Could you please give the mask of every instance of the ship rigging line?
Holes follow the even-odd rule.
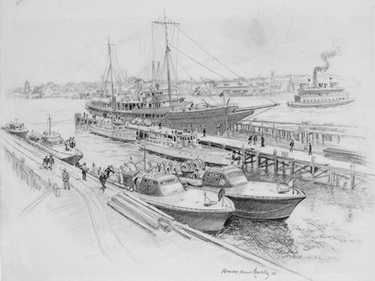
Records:
[[[184,55],[198,64],[209,71],[223,78],[223,79],[227,79],[227,78],[220,74],[216,72],[205,66],[188,55],[180,50],[179,50],[175,47],[173,45],[169,44],[169,46],[173,48],[177,51]]]
[[[251,87],[253,87],[253,86],[240,76],[229,68],[223,63],[215,57],[212,55],[199,44],[193,39],[184,32],[183,32],[179,26],[177,26],[178,30],[182,33],[194,43],[202,50],[212,58],[217,61],[217,62],[223,66],[233,74],[236,76]],[[275,104],[277,104],[276,102],[269,98],[265,96],[262,97],[264,97]]]

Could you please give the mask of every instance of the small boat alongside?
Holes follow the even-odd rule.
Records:
[[[194,188],[198,187],[203,190],[216,192],[223,189],[225,196],[232,200],[236,208],[235,215],[242,217],[258,220],[285,219],[289,217],[295,208],[302,200],[306,198],[305,194],[301,191],[284,184],[265,182],[248,181],[242,170],[234,166],[228,166],[221,168],[211,168],[205,171],[201,178],[202,184],[196,184]]]
[[[131,130],[127,128],[126,124],[121,121],[116,121],[101,119],[97,122],[99,123],[94,123],[89,126],[88,128],[91,133],[102,136],[107,137],[111,139],[126,142],[136,142],[137,138],[137,133],[135,130]]]
[[[235,209],[233,202],[225,197],[218,197],[218,193],[211,191],[195,190],[191,189],[185,190],[181,183],[175,175],[167,174],[157,174],[149,175],[137,176],[134,181],[135,189],[134,195],[149,204],[172,216],[178,221],[198,230],[209,232],[218,231],[222,229],[227,219],[234,213]],[[214,200],[216,197],[217,201]]]
[[[207,164],[220,166],[229,165],[231,162],[231,153],[215,148],[204,147],[197,143],[197,133],[186,132],[165,128],[161,129],[157,129],[157,127],[143,127],[138,129],[139,144],[141,148],[149,152],[161,155],[170,158],[183,161],[190,160],[201,159]]]
[[[31,132],[26,140],[29,143],[38,148],[69,164],[74,165],[81,159],[83,158],[83,153],[75,147],[71,148],[72,147],[67,146],[64,140],[59,133],[51,131],[51,119],[49,116],[48,121],[48,131],[43,132],[42,134],[38,133]]]
[[[4,125],[6,126],[1,129],[3,129],[7,132],[13,135],[17,136],[21,138],[26,138],[27,133],[29,132],[28,129],[25,128],[24,123],[20,123],[16,120]]]

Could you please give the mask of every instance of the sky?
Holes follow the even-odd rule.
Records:
[[[200,77],[221,78],[234,78],[238,75],[248,77],[269,76],[272,70],[278,75],[295,74],[311,74],[315,66],[324,64],[320,57],[321,53],[339,46],[342,54],[331,59],[331,67],[328,71],[341,76],[359,79],[363,84],[371,80],[374,67],[374,6],[372,1],[304,1],[249,1],[241,0],[231,1],[219,0],[215,1],[195,0],[184,1],[178,0],[139,0],[135,1],[121,0],[47,0],[1,0],[1,7],[1,92],[5,91],[12,87],[22,86],[26,79],[33,85],[50,82],[63,83],[71,81],[97,81],[103,75],[107,58],[107,38],[110,37],[115,49],[119,66],[130,75],[140,76],[145,75],[145,67],[150,65],[151,43],[151,22],[159,18],[165,10],[168,17],[179,23],[181,30],[211,54],[211,59],[200,47],[192,47],[190,39],[180,32],[179,37],[181,43],[177,46],[185,53],[176,52],[181,66],[176,63],[179,77],[199,79]],[[222,76],[219,76],[192,62],[186,55],[195,59]],[[230,69],[224,68],[222,63]]]

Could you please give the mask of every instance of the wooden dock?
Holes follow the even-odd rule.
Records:
[[[1,131],[0,136],[0,143],[17,167],[22,162],[23,167],[32,170],[32,174],[42,178],[47,178],[55,196],[64,196],[65,192],[77,192],[82,196],[90,214],[90,218],[97,241],[104,255],[112,260],[122,254],[127,254],[132,240],[143,239],[150,252],[155,248],[160,256],[168,255],[172,252],[189,252],[195,256],[194,260],[206,263],[211,270],[215,267],[215,272],[209,273],[217,280],[223,280],[228,277],[222,275],[221,270],[232,265],[245,269],[258,267],[266,269],[276,275],[277,280],[306,280],[306,278],[273,262],[244,251],[210,235],[206,234],[174,221],[166,228],[161,225],[147,231],[139,225],[144,224],[139,218],[142,213],[142,209],[138,210],[138,218],[129,213],[124,214],[122,222],[112,220],[114,210],[106,206],[113,196],[125,190],[108,183],[106,193],[99,190],[100,185],[95,177],[88,175],[87,181],[81,180],[81,172],[78,168],[56,159],[52,172],[41,168],[42,160],[46,154],[20,139]],[[66,169],[70,175],[70,183],[72,190],[61,192],[62,184],[61,169]],[[150,216],[164,218],[169,216],[156,211],[150,206],[145,216]],[[175,266],[183,268],[187,261],[183,258],[185,254],[177,259],[173,259],[173,264],[167,266]],[[118,232],[116,227],[120,222],[125,224],[126,233]],[[33,180],[28,173],[25,178],[28,183]],[[195,268],[189,267],[189,272],[194,275]],[[166,249],[159,246],[168,243]],[[128,203],[132,200],[132,196],[128,196]],[[125,269],[132,265],[124,264]],[[156,222],[165,223],[164,219]],[[130,202],[135,205],[141,202]],[[144,260],[150,259],[145,255]],[[133,233],[135,238],[130,238]],[[147,207],[146,203],[141,204]],[[11,188],[5,186],[1,188]],[[136,247],[131,250],[136,251]],[[141,255],[133,252],[132,254]]]
[[[268,145],[265,147],[254,147],[253,149],[249,146],[247,141],[238,139],[215,136],[201,136],[198,140],[201,144],[209,146],[221,148],[235,152],[240,154],[243,168],[249,171],[254,170],[263,169],[267,172],[272,166],[273,174],[281,173],[288,174],[293,177],[303,173],[310,173],[313,180],[327,176],[327,183],[335,183],[341,178],[350,178],[350,184],[353,189],[356,182],[356,177],[362,177],[375,176],[373,170],[363,165],[357,165],[350,163],[329,159],[321,155],[315,154],[309,156],[307,152],[294,150],[293,153],[287,149]]]
[[[313,124],[310,122],[302,122],[298,123],[294,122],[280,122],[264,120],[248,119],[240,122],[231,127],[228,131],[235,132],[242,132],[279,140],[289,140],[293,139],[302,143],[306,143],[310,142],[323,144],[328,143],[339,143],[344,138],[356,138],[354,139],[363,138],[363,129],[348,126],[336,125],[329,123],[317,124]]]

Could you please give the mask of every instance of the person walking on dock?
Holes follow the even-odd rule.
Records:
[[[69,174],[66,170],[64,167],[62,175],[62,179],[64,184],[64,189],[70,190],[69,178]]]
[[[294,142],[293,138],[290,143],[290,150],[288,151],[293,152]]]
[[[311,141],[308,145],[308,155],[312,155],[312,146]]]
[[[263,136],[261,138],[261,147],[265,147],[264,142],[265,140]]]
[[[105,184],[107,179],[107,177],[105,173],[106,172],[102,172],[99,178],[99,180],[102,185],[101,190],[102,188],[103,194],[106,188]]]
[[[206,129],[204,127],[203,132],[203,137],[206,137]]]

